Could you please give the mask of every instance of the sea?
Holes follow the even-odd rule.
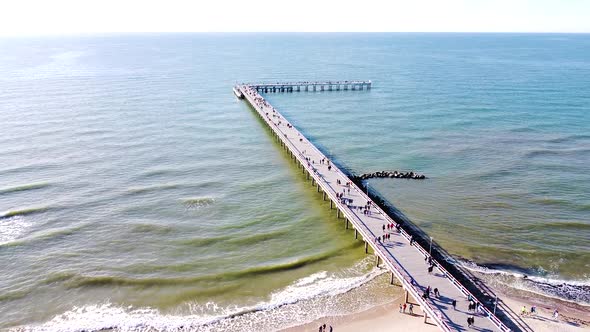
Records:
[[[590,307],[590,34],[341,33],[337,34],[264,33],[158,34],[154,33],[0,38],[0,329],[26,331],[227,331],[260,331],[284,328],[323,317],[360,311],[392,301],[387,277],[322,200],[247,104],[233,96],[232,86],[240,82],[343,80],[373,80],[372,89],[360,91],[269,93],[264,96],[330,158],[354,175],[383,170],[411,170],[427,176],[426,180],[370,179],[366,186],[395,206],[465,267],[484,275],[488,283],[535,296]]]

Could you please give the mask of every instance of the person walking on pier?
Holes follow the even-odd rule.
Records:
[[[403,305],[403,313],[407,312],[406,311],[407,305],[405,302]]]
[[[452,300],[452,305],[454,309],[455,311],[456,309],[456,305],[457,303],[455,299]]]
[[[410,303],[409,308],[409,312],[412,316],[413,314],[413,305],[414,304]]]

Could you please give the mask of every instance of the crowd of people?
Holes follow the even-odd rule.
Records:
[[[245,86],[243,89],[247,94],[251,96],[255,104],[261,108],[261,109],[268,108],[272,108],[274,113],[274,108],[261,96],[258,93],[255,88],[253,88],[249,86]]]

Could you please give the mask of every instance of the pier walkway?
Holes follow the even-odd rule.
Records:
[[[269,93],[271,92],[318,91],[329,91],[352,90],[362,90],[364,89],[369,90],[372,85],[372,81],[364,81],[353,80],[349,81],[333,81],[311,82],[307,81],[291,82],[263,83],[265,84],[258,83],[256,84],[243,84],[261,92]]]
[[[404,297],[407,303],[412,296],[415,307],[414,314],[423,313],[425,323],[429,320],[438,326],[442,331],[511,331],[484,306],[479,304],[478,310],[468,310],[470,299],[477,302],[474,296],[458,281],[440,265],[436,261],[432,261],[433,269],[429,273],[429,252],[411,240],[411,236],[403,230],[392,227],[388,229],[387,225],[396,225],[395,221],[382,210],[357,186],[284,117],[260,95],[258,91],[268,91],[269,85],[263,84],[237,85],[234,91],[240,92],[271,130],[281,144],[322,195],[325,200],[330,200],[330,207],[336,209],[337,216],[343,218],[343,228],[353,227],[356,240],[360,237],[365,243],[365,252],[369,253],[369,247],[377,257],[377,265],[385,266],[391,273],[391,283],[396,279],[400,282],[406,292]],[[474,325],[468,327],[468,319],[472,314],[475,319]],[[429,286],[431,291],[429,299],[423,297]],[[436,287],[441,295],[436,297],[433,291]],[[452,300],[456,300],[456,310],[452,305]],[[384,234],[389,234],[390,239],[384,239]],[[275,86],[284,86],[278,82]]]

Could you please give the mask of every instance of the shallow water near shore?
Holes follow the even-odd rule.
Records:
[[[321,200],[245,103],[236,100],[230,88],[237,81],[372,79],[371,91],[267,94],[268,100],[336,162],[356,174],[382,170],[413,170],[426,175],[428,180],[371,179],[368,186],[394,204],[452,254],[472,262],[470,267],[512,287],[590,305],[590,134],[590,101],[587,88],[590,84],[589,35],[433,34],[250,34],[154,35],[0,39],[0,155],[0,328],[27,326],[41,329],[68,330],[119,328],[125,330],[193,328],[244,326],[231,324],[248,315],[271,318],[277,309],[294,320],[312,320],[322,315],[321,304],[328,297],[338,299],[381,278],[366,258],[361,245]],[[74,323],[116,314],[128,323],[80,327]],[[360,309],[385,302],[371,286]],[[332,310],[353,311],[356,305],[339,302]],[[300,302],[317,304],[314,310],[295,309]],[[530,282],[522,282],[521,275],[528,274]]]

